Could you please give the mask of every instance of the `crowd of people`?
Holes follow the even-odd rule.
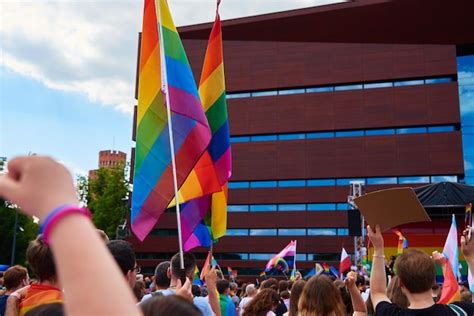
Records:
[[[141,275],[131,243],[121,240],[108,240],[104,233],[96,230],[90,219],[90,213],[79,206],[71,176],[63,166],[48,158],[35,156],[15,158],[9,162],[9,174],[0,177],[0,196],[18,205],[27,215],[34,215],[40,219],[42,235],[30,242],[26,255],[34,280],[29,278],[28,270],[20,265],[9,267],[0,280],[0,316],[71,315],[175,315],[262,316],[287,315],[291,316],[396,315],[474,315],[474,306],[469,286],[461,286],[461,301],[446,305],[436,303],[443,287],[436,285],[435,259],[416,249],[406,251],[389,264],[384,255],[384,241],[379,227],[367,227],[369,239],[374,248],[370,280],[366,280],[354,270],[346,274],[343,280],[322,274],[303,280],[300,275],[293,281],[268,278],[254,284],[229,281],[214,267],[206,271],[203,285],[192,284],[196,268],[196,259],[192,253],[184,253],[182,270],[179,253],[158,265],[152,278]],[[460,240],[462,252],[471,272],[474,272],[474,242],[469,239],[467,229]],[[432,254],[438,263],[440,254]]]

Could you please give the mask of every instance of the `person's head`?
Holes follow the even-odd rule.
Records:
[[[139,305],[142,310],[144,316],[165,315],[195,316],[202,316],[202,314],[198,308],[193,304],[180,296],[176,295],[172,295],[168,296],[155,296],[145,301]]]
[[[290,299],[290,305],[289,316],[297,316],[298,314],[298,303],[304,287],[306,282],[303,280],[298,280],[293,283],[291,288]]]
[[[4,274],[4,285],[7,291],[11,291],[11,292],[16,290],[27,285],[28,285],[28,272],[26,268],[19,265],[15,265],[6,270]]]
[[[345,315],[345,307],[342,300],[341,295],[339,290],[330,278],[324,275],[320,275],[316,276],[313,276],[306,284],[299,300],[298,307],[300,316],[323,315],[332,315],[341,316]]]
[[[246,286],[245,291],[247,297],[251,297],[255,296],[255,295],[257,292],[257,290],[254,284],[250,284]]]
[[[216,283],[217,291],[220,293],[218,294],[223,294],[228,295],[230,291],[230,285],[229,281],[228,281],[224,279],[218,279]]]
[[[461,301],[464,302],[472,302],[472,293],[469,291],[464,291],[462,292],[461,293]]]
[[[357,276],[356,282],[355,282],[358,289],[362,292],[366,290],[366,284],[364,276],[363,276],[359,274]]]
[[[290,292],[286,290],[281,292],[280,291],[280,295],[281,299],[285,300],[290,298]]]
[[[133,290],[135,297],[139,303],[145,294],[145,282],[142,280],[137,280],[135,283]]]
[[[398,257],[395,263],[395,269],[399,278],[399,287],[404,291],[415,294],[429,292],[435,283],[436,273],[434,262],[432,260],[427,254],[419,250],[411,249]]]
[[[135,255],[132,246],[129,242],[122,240],[113,240],[109,242],[108,241],[107,246],[123,274],[126,278],[131,288],[135,288],[134,287],[136,280],[136,276],[139,271],[139,269],[137,265]]]
[[[168,270],[170,266],[170,261],[164,261],[157,265],[156,270],[155,268],[154,281],[156,286],[156,290],[167,289],[170,285],[170,279],[168,275]]]
[[[186,252],[183,255],[184,263],[184,267],[185,273],[187,278],[193,280],[194,274],[195,273],[196,261],[195,257],[192,253]],[[176,253],[171,259],[171,273],[170,278],[175,280],[180,279],[181,272],[180,263],[180,257],[179,253]]]
[[[399,285],[399,283],[398,276],[394,276],[389,283],[386,290],[387,297],[391,300],[392,303],[398,305],[399,307],[406,308],[410,305],[408,299],[402,291],[398,285]]]
[[[238,290],[238,286],[237,283],[233,282],[230,282],[229,286],[230,290],[230,294],[233,296],[234,294],[235,296]]]
[[[251,300],[249,302],[245,308],[243,315],[246,316],[265,316],[269,311],[273,311],[279,304],[279,297],[277,292],[273,289],[267,288],[268,289],[263,289]]]
[[[40,283],[45,282],[55,283],[57,280],[56,266],[55,265],[52,252],[49,246],[44,242],[39,235],[37,238],[29,243],[26,253],[26,257],[29,264],[32,270],[36,276]]]
[[[288,290],[289,286],[289,282],[284,280],[280,280],[278,283],[278,292],[280,293],[284,291]]]
[[[200,297],[202,293],[201,290],[200,286],[196,284],[193,284],[192,287],[191,292],[192,290],[193,297]]]
[[[274,278],[269,278],[261,283],[261,289],[271,288],[272,289],[276,291],[278,291],[278,283],[276,279]]]

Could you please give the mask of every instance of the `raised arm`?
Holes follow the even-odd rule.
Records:
[[[56,223],[50,228],[49,242],[53,251],[60,281],[65,291],[65,309],[67,315],[142,315],[135,305],[133,295],[115,262],[97,233],[91,221],[80,213],[70,213],[58,219]],[[14,158],[8,163],[9,173],[0,177],[0,196],[20,206],[23,212],[29,215],[36,215],[42,223],[49,213],[59,206],[64,205],[79,206],[73,182],[70,174],[64,167],[53,160],[45,157],[34,156]],[[116,299],[104,299],[104,293],[112,293]]]
[[[374,231],[370,226],[367,226],[368,235],[372,244],[374,248],[374,252],[372,260],[372,267],[370,281],[370,286],[371,288],[370,293],[373,306],[375,311],[378,303],[384,301],[390,302],[390,301],[386,294],[386,275],[385,266],[384,245],[384,241],[380,229],[380,228],[377,224]]]
[[[220,307],[218,294],[216,285],[217,277],[215,267],[212,267],[208,272],[205,277],[206,284],[208,288],[208,295],[209,303],[211,307],[212,310],[216,316],[221,316],[221,312]]]
[[[356,272],[351,271],[347,275],[346,279],[345,280],[345,284],[350,293],[352,304],[354,311],[353,316],[363,316],[367,315],[367,307],[363,299],[359,290],[356,285],[357,276]]]

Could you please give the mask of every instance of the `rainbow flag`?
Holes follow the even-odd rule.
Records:
[[[330,273],[330,267],[327,263],[323,263],[322,266],[324,270],[324,272],[329,273]]]
[[[442,289],[441,296],[438,302],[440,304],[448,304],[452,302],[460,300],[460,295],[459,286],[457,281],[459,272],[459,256],[457,228],[456,222],[454,214],[452,216],[452,223],[446,241],[443,251],[443,254],[447,259],[446,265],[443,269],[444,281]]]
[[[212,133],[212,137],[207,151],[210,155],[214,165],[220,187],[218,191],[209,195],[190,201],[184,205],[182,214],[184,248],[186,251],[199,246],[209,246],[211,242],[225,235],[227,223],[227,182],[231,175],[231,152],[225,86],[221,25],[217,7],[215,21],[209,39],[199,86],[199,93],[206,116]],[[210,227],[206,232],[204,226]]]
[[[193,280],[193,284],[197,285],[202,286],[202,282],[200,278],[200,275],[199,270],[196,264],[195,269],[195,271]]]
[[[143,241],[174,197],[174,192],[169,133],[169,123],[167,113],[167,106],[171,112],[172,131],[178,188],[184,183],[209,144],[211,135],[207,120],[204,114],[192,72],[183,47],[165,0],[145,0],[143,23],[140,51],[136,141],[133,195],[132,200],[132,229],[138,239]]]
[[[25,296],[20,303],[18,307],[19,311],[18,315],[22,316],[29,311],[34,308],[38,306],[46,304],[59,303],[63,303],[63,294],[61,290],[54,287],[48,285],[38,284],[32,284],[27,291]]]
[[[211,254],[211,252],[209,251],[204,264],[202,270],[201,269],[200,279],[203,280],[205,279],[205,275],[210,271],[212,266],[219,268],[217,262]]]
[[[296,254],[296,241],[291,241],[287,246],[276,255],[268,261],[267,266],[266,264],[265,272],[275,273],[277,271],[281,271],[284,273],[288,271],[290,266],[294,267],[295,258]]]
[[[399,255],[403,253],[404,249],[407,249],[408,247],[408,242],[406,238],[404,237],[400,231],[395,231],[395,233],[399,238],[397,250],[397,254],[399,254]]]

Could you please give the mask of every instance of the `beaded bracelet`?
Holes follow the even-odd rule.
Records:
[[[40,228],[40,233],[42,236],[43,241],[47,244],[49,244],[49,236],[53,228],[58,221],[64,217],[73,214],[82,214],[90,219],[91,215],[90,211],[86,208],[81,208],[75,205],[65,204],[67,205],[62,205],[56,208],[48,214]]]

